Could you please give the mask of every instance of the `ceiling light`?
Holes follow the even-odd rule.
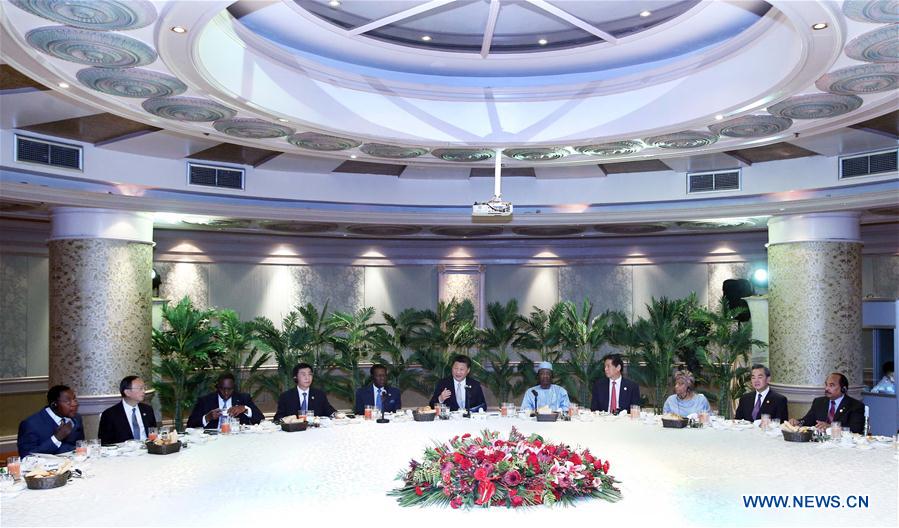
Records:
[[[328,3],[329,6],[335,8],[340,6],[341,4],[342,3],[338,0],[330,0]]]
[[[432,37],[428,35],[425,35],[421,37],[422,42],[423,41],[428,42],[432,40]]]
[[[60,82],[57,84],[59,88],[66,89],[70,87],[70,86],[68,83],[64,82]]]
[[[172,31],[179,34],[183,34],[187,32],[187,29],[181,26],[174,26],[170,28],[171,30]]]
[[[640,17],[648,17],[652,14],[651,11],[647,10],[643,10],[645,11],[641,11],[639,14]]]
[[[281,122],[285,123],[289,121],[288,120],[283,118],[278,118],[278,121]]]
[[[354,154],[353,154],[349,156],[351,157],[349,158],[353,159],[357,159],[358,156]]]
[[[538,44],[542,46],[544,46],[548,44],[548,40],[544,38],[542,38],[538,40]]]
[[[812,24],[812,29],[815,30],[822,30],[827,28],[829,24],[825,23],[817,23],[813,25]]]
[[[715,116],[715,119],[719,121],[723,119],[725,115],[719,114]]]

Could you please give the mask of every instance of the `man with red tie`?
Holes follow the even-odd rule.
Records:
[[[830,373],[825,382],[825,396],[817,398],[813,401],[810,409],[800,422],[794,419],[789,421],[794,425],[814,426],[819,429],[825,429],[833,422],[840,422],[844,429],[848,428],[852,433],[862,433],[864,428],[864,404],[848,395],[848,379],[841,373]]]
[[[627,412],[631,405],[640,405],[640,399],[639,385],[622,377],[623,362],[621,354],[608,354],[603,359],[605,378],[598,379],[595,383],[592,391],[591,410],[605,411],[616,414],[622,411]]]

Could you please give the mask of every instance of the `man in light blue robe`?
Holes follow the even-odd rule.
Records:
[[[521,409],[526,409],[535,410],[540,407],[547,406],[553,410],[560,410],[564,412],[568,411],[570,403],[567,391],[562,387],[552,383],[553,369],[551,362],[542,361],[538,365],[538,379],[540,384],[530,388],[526,391],[521,404]]]

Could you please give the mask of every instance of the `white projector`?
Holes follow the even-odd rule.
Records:
[[[487,202],[477,202],[473,204],[472,215],[474,217],[512,216],[513,212],[513,207],[512,203],[499,200],[491,200]]]

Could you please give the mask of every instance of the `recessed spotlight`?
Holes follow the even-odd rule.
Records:
[[[341,4],[342,3],[338,0],[330,0],[328,3],[329,6],[335,8],[340,6]]]
[[[351,159],[356,159],[358,156],[354,154],[353,154],[351,155],[350,156]]]
[[[428,42],[432,40],[432,37],[428,35],[423,35],[421,38],[422,41]]]
[[[542,38],[538,40],[538,44],[542,46],[544,46],[548,44],[548,40],[544,38]]]
[[[652,12],[648,10],[644,10],[639,13],[640,18],[641,17],[647,17],[651,16]]]
[[[174,26],[170,28],[171,30],[172,31],[179,34],[183,34],[187,32],[187,29],[181,26]]]
[[[813,30],[822,30],[827,28],[829,24],[825,23],[816,23],[811,26]]]
[[[715,116],[715,119],[719,121],[722,120],[723,120],[724,116],[725,115],[719,114]]]
[[[278,118],[277,120],[284,123],[288,122],[288,120],[283,118]]]
[[[70,86],[68,83],[64,82],[59,82],[57,85],[59,88],[66,89],[70,87]]]

